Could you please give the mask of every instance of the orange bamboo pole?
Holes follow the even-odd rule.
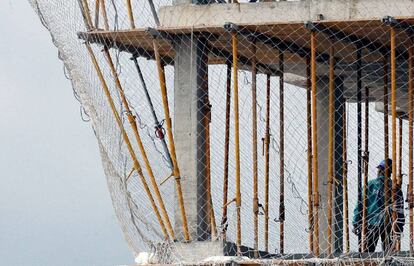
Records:
[[[93,29],[93,25],[91,16],[89,6],[87,2],[87,0],[81,0],[83,15],[87,24],[86,26],[87,30],[91,30]]]
[[[257,141],[257,92],[256,77],[257,73],[256,60],[256,46],[254,42],[252,45],[253,58],[252,59],[252,85],[251,89],[252,93],[252,139],[253,150],[252,152],[253,164],[253,206],[254,222],[253,220],[254,228],[254,255],[256,259],[258,256],[258,216],[259,212],[258,203],[258,164]]]
[[[223,197],[222,220],[221,225],[222,229],[222,238],[224,242],[226,239],[227,216],[228,190],[228,174],[229,162],[228,164],[229,158],[229,146],[230,128],[231,94],[231,64],[229,63],[227,64],[226,79],[227,79],[226,84],[226,103],[225,134],[224,157],[224,165],[223,188]]]
[[[264,241],[265,249],[264,247],[265,252],[269,252],[269,194],[269,171],[270,149],[270,85],[271,79],[270,74],[267,74],[266,79],[266,95],[267,93],[266,100],[266,118],[265,153],[265,194],[264,213],[265,217],[264,232]]]
[[[175,236],[168,213],[165,206],[164,202],[156,180],[151,166],[144,146],[138,130],[137,124],[134,116],[130,108],[120,81],[114,65],[113,61],[107,48],[104,48],[103,52],[110,68],[117,88],[123,104],[125,108],[128,120],[134,133],[135,138],[142,156],[146,169],[150,178],[151,183],[157,199],[161,209],[162,214],[168,230],[172,239],[174,240]]]
[[[409,177],[408,175],[409,183],[408,187],[409,217],[409,244],[410,256],[412,256],[414,247],[414,240],[413,242],[414,234],[414,230],[413,205],[413,146],[413,48],[412,45],[409,49],[408,70],[408,111],[409,135],[408,133],[409,139],[409,157],[408,168]]]
[[[233,77],[234,99],[235,133],[235,155],[236,177],[236,194],[235,198],[236,202],[237,222],[237,238],[236,236],[237,253],[240,257],[241,253],[241,204],[240,171],[240,155],[239,132],[239,108],[238,103],[239,105],[238,88],[238,41],[236,33],[232,33],[232,38],[233,60]]]
[[[329,118],[328,149],[328,220],[327,234],[328,242],[328,255],[331,256],[332,252],[332,227],[333,205],[333,182],[334,178],[333,173],[334,168],[333,165],[334,139],[334,88],[335,84],[334,82],[335,76],[334,69],[335,65],[334,52],[334,47],[332,46],[330,47],[329,68]]]
[[[107,14],[106,9],[106,5],[105,0],[100,0],[101,7],[103,20],[104,22],[104,28],[105,30],[109,30],[109,26]]]
[[[131,29],[135,29],[135,25],[133,13],[132,8],[131,0],[126,0],[127,11],[130,24]]]
[[[313,131],[312,137],[313,153],[312,157],[313,179],[313,192],[314,214],[314,253],[316,256],[320,256],[319,241],[319,190],[318,186],[319,182],[318,175],[318,151],[317,128],[318,130],[317,121],[317,101],[316,97],[317,91],[316,82],[317,84],[316,75],[317,75],[316,70],[316,32],[311,31],[311,76],[312,98],[312,127]]]
[[[279,68],[280,72],[279,81],[279,122],[280,120],[279,127],[279,139],[280,137],[279,144],[280,148],[279,157],[280,181],[280,191],[279,220],[279,224],[280,230],[279,228],[280,235],[279,242],[279,250],[281,254],[284,254],[284,233],[285,211],[284,193],[285,187],[285,180],[284,157],[285,153],[284,142],[284,85],[284,56],[283,52],[279,51]]]
[[[100,0],[95,0],[95,14],[94,25],[96,26],[94,26],[97,30],[99,27],[99,18],[100,4]]]
[[[307,74],[307,171],[308,177],[307,181],[308,187],[308,212],[309,234],[309,249],[312,254],[314,251],[313,234],[314,236],[313,227],[314,229],[313,220],[313,191],[312,184],[313,186],[312,175],[312,115],[311,96],[312,92],[311,81],[311,63],[310,57],[306,57],[307,70],[306,68]]]
[[[92,49],[88,43],[86,43],[86,47],[96,71],[106,96],[109,104],[122,135],[127,147],[134,164],[134,167],[139,176],[153,209],[163,232],[164,238],[169,239],[168,233],[165,226],[160,214],[157,206],[147,183],[143,174],[142,169],[133,149],[133,148],[127,133],[123,126],[121,118],[117,110],[113,99],[111,95],[108,87],[98,63]]]
[[[178,198],[181,215],[183,223],[183,228],[184,236],[186,241],[190,241],[190,236],[188,228],[188,225],[183,196],[181,185],[181,177],[177,159],[174,141],[172,129],[172,125],[169,108],[166,85],[164,68],[161,62],[160,56],[156,42],[154,40],[153,45],[154,51],[158,72],[159,76],[160,88],[161,92],[165,119],[170,152],[173,165],[173,175],[175,178]]]

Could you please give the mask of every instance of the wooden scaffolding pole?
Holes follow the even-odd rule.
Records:
[[[229,170],[228,172],[229,164],[229,148],[230,126],[230,122],[231,100],[231,64],[227,62],[226,76],[227,80],[226,81],[226,103],[225,126],[225,134],[224,157],[224,165],[223,188],[223,198],[222,219],[221,223],[222,231],[222,237],[223,241],[226,241],[227,219],[228,194],[228,176]]]
[[[357,223],[360,228],[362,225],[362,217],[363,201],[362,172],[362,114],[362,65],[361,67],[362,61],[362,49],[359,47],[357,47],[356,54],[356,58],[357,78],[356,82],[357,88],[357,170],[358,198],[357,202],[358,206],[358,219]],[[360,230],[358,237],[359,251],[362,252],[362,233]]]
[[[138,174],[148,197],[152,206],[154,212],[161,227],[163,234],[166,239],[169,239],[168,233],[165,226],[160,214],[157,206],[147,183],[143,174],[142,169],[133,149],[133,148],[127,133],[123,126],[122,120],[116,108],[114,101],[111,96],[110,92],[98,63],[92,49],[88,43],[86,43],[86,47],[96,71],[106,96],[111,109],[115,118],[117,124],[121,131],[121,133],[125,142],[131,157],[133,161],[135,170]]]
[[[106,9],[106,5],[105,1],[107,0],[100,0],[101,9],[102,11],[102,15],[104,23],[104,28],[105,30],[109,30],[109,26],[107,14]]]
[[[367,252],[367,190],[368,186],[369,164],[369,91],[368,87],[365,87],[365,128],[364,132],[365,140],[365,147],[363,159],[364,166],[363,195],[363,203],[362,224],[362,252]]]
[[[270,74],[267,74],[266,79],[266,121],[265,144],[265,194],[264,213],[265,217],[264,232],[264,236],[265,252],[269,252],[269,244],[268,246],[269,238],[269,175],[270,145],[270,86],[271,78]]]
[[[151,166],[144,146],[141,139],[135,117],[132,113],[130,108],[120,81],[114,65],[113,61],[107,48],[104,48],[103,52],[111,70],[112,75],[115,81],[115,84],[119,92],[121,99],[123,105],[124,105],[128,120],[130,124],[140,151],[153,188],[153,190],[160,206],[162,214],[168,230],[172,239],[175,240],[175,235],[163,199],[156,180]]]
[[[257,142],[257,90],[256,77],[257,73],[256,60],[256,46],[253,41],[252,48],[253,55],[252,62],[252,84],[251,88],[252,94],[252,139],[253,150],[252,152],[253,164],[253,209],[254,219],[253,223],[254,229],[254,257],[257,258],[258,256],[258,216],[259,212],[258,203],[258,165]]]
[[[237,222],[237,238],[236,236],[237,253],[240,257],[241,253],[241,194],[240,181],[241,183],[240,176],[240,155],[239,132],[239,111],[238,100],[239,102],[238,93],[238,44],[237,33],[232,32],[232,37],[233,61],[233,73],[234,103],[235,128],[235,155],[236,177],[236,193],[235,198],[236,202]]]
[[[127,11],[130,24],[131,29],[135,29],[135,25],[133,13],[132,8],[131,0],[126,0]]]
[[[188,228],[188,225],[183,196],[181,185],[181,178],[176,153],[173,135],[172,129],[172,125],[169,108],[167,92],[165,77],[164,67],[163,67],[158,49],[157,43],[153,40],[153,45],[156,62],[159,76],[160,87],[162,98],[164,113],[165,121],[167,129],[167,133],[169,144],[169,148],[172,161],[173,165],[173,176],[175,177],[177,193],[178,197],[179,205],[183,223],[183,227],[184,237],[186,241],[190,241],[190,236]]]
[[[384,54],[384,63],[383,67],[384,77],[383,75],[384,83],[383,85],[384,87],[383,91],[384,95],[383,99],[384,111],[384,158],[386,162],[385,165],[385,175],[388,179],[390,167],[388,164],[389,152],[389,122],[388,118],[389,112],[389,108],[388,85],[388,57]],[[384,182],[384,200],[385,220],[385,225],[389,227],[389,208],[390,190],[388,182]],[[385,246],[388,250],[389,244],[389,237],[385,237]]]
[[[329,144],[328,149],[328,211],[328,224],[327,228],[328,248],[328,257],[332,254],[332,227],[333,205],[333,182],[334,178],[333,174],[334,168],[333,162],[334,144],[334,99],[335,79],[334,66],[335,68],[334,49],[333,44],[330,48],[329,65],[329,129],[328,140]]]
[[[319,191],[318,184],[319,186],[318,171],[318,154],[317,125],[317,98],[316,100],[317,91],[316,82],[317,84],[316,61],[316,32],[311,30],[311,76],[312,98],[312,134],[312,146],[313,153],[312,157],[313,179],[313,184],[314,224],[314,255],[319,256],[319,195]]]
[[[311,73],[311,61],[309,55],[306,59],[306,63],[307,67],[306,69],[307,73],[307,171],[308,179],[307,177],[308,195],[308,223],[309,237],[308,235],[309,241],[309,249],[310,253],[314,253],[314,247],[313,238],[314,234],[313,229],[314,228],[313,221],[313,198],[312,200],[313,194],[313,189],[312,184],[313,186],[312,175],[312,115],[311,96],[312,92]]]
[[[284,192],[285,180],[284,157],[284,149],[285,151],[284,144],[284,111],[284,55],[282,51],[279,51],[279,68],[280,72],[279,81],[279,122],[280,120],[279,129],[279,139],[280,137],[279,144],[280,148],[279,155],[280,182],[280,186],[279,215],[280,237],[279,242],[280,240],[279,250],[281,254],[284,254],[284,233],[285,211]]]
[[[390,29],[391,55],[390,61],[391,65],[391,99],[392,121],[392,192],[391,190],[392,196],[392,209],[396,210],[396,200],[397,178],[397,141],[396,137],[397,133],[397,128],[396,122],[397,124],[396,100],[397,102],[396,95],[396,45],[395,30],[392,26]],[[392,224],[394,225],[397,220],[397,215],[396,211],[392,211]],[[393,240],[396,236],[394,230],[392,230]]]
[[[349,240],[350,236],[349,223],[349,210],[348,187],[348,173],[347,150],[347,111],[346,102],[344,102],[343,113],[343,164],[344,196],[344,211],[345,243],[345,253],[349,253],[350,245]]]

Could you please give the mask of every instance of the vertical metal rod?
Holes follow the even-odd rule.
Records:
[[[392,192],[391,190],[392,196],[392,209],[394,210],[392,213],[392,224],[395,225],[397,218],[396,207],[396,200],[397,178],[397,141],[396,137],[397,133],[397,128],[396,122],[397,124],[396,99],[396,50],[396,46],[395,29],[391,27],[390,29],[391,55],[390,61],[391,65],[391,99],[392,121]],[[393,229],[393,237],[394,239],[395,233]]]
[[[154,211],[163,232],[164,238],[169,239],[168,233],[165,226],[160,214],[157,206],[153,197],[150,189],[147,183],[143,174],[142,169],[133,149],[133,148],[127,133],[123,126],[121,118],[116,108],[115,104],[103,75],[96,58],[89,44],[85,43],[86,47],[96,71],[106,96],[109,104],[122,135],[127,147],[134,164],[134,167],[139,176]]]
[[[410,256],[412,256],[414,243],[413,241],[414,233],[414,222],[412,202],[413,198],[413,46],[409,47],[408,70],[408,111],[409,135],[408,133],[409,139],[409,151],[408,174],[409,172],[408,180],[409,184],[408,185],[409,221],[409,244]]]
[[[270,92],[271,78],[270,74],[267,74],[266,79],[266,95],[267,93],[266,100],[266,124],[265,147],[265,196],[264,211],[265,219],[264,232],[264,236],[265,252],[269,252],[269,244],[268,246],[269,238],[269,175],[270,145]]]
[[[105,30],[109,30],[109,26],[107,14],[106,9],[106,5],[105,0],[100,0],[101,7],[103,20],[104,22],[104,28]]]
[[[364,132],[365,140],[364,139],[365,145],[364,154],[363,158],[364,168],[363,193],[363,203],[362,224],[362,252],[367,252],[367,190],[368,186],[369,162],[369,91],[368,87],[365,87],[365,128]]]
[[[279,139],[280,137],[279,144],[280,148],[279,157],[280,181],[280,193],[279,212],[280,240],[279,238],[280,243],[279,250],[281,254],[284,254],[284,233],[285,211],[284,193],[285,187],[285,180],[284,157],[284,125],[284,55],[282,51],[279,51],[279,69],[280,73],[279,80],[279,122],[280,120],[279,129]]]
[[[384,63],[383,67],[384,77],[383,75],[384,82],[383,87],[384,85],[384,95],[383,99],[384,111],[384,159],[386,160],[385,169],[385,175],[388,179],[390,167],[388,164],[389,152],[389,122],[388,118],[389,112],[389,108],[388,85],[388,59],[387,55],[384,55]],[[388,182],[384,182],[384,199],[385,221],[385,225],[389,227],[389,208],[390,190]],[[385,237],[385,246],[387,250],[389,246],[389,237]]]
[[[227,66],[226,77],[227,78],[226,85],[226,103],[225,134],[224,157],[224,165],[223,188],[223,201],[222,220],[221,224],[222,230],[222,237],[223,241],[226,241],[227,214],[228,192],[228,183],[229,153],[229,149],[230,127],[230,122],[231,100],[231,64],[227,62]]]
[[[159,27],[160,23],[157,12],[154,5],[153,0],[148,0],[150,7],[153,17],[154,21],[157,27],[158,25]]]
[[[237,222],[237,238],[236,242],[237,246],[237,253],[240,257],[241,253],[241,194],[240,181],[241,183],[240,176],[240,155],[239,132],[239,111],[238,100],[239,102],[238,93],[238,41],[236,33],[232,33],[232,38],[233,60],[233,76],[234,82],[233,80],[234,94],[234,105],[235,127],[235,154],[236,176],[236,200]]]
[[[358,198],[357,202],[358,206],[358,226],[362,226],[361,223],[363,202],[362,197],[362,77],[361,60],[362,52],[360,47],[358,47],[356,52],[357,84],[357,174],[358,194]],[[359,233],[358,238],[359,250],[362,251],[362,235],[363,234]]]
[[[313,170],[313,192],[314,214],[314,255],[319,256],[319,206],[319,191],[318,184],[319,186],[318,171],[318,151],[317,128],[318,130],[317,121],[317,89],[316,56],[316,32],[311,31],[311,76],[312,98],[312,128],[313,132],[312,136],[313,152],[312,160],[313,164],[312,166]]]
[[[251,86],[252,94],[252,141],[253,149],[252,153],[253,163],[253,203],[254,225],[254,255],[256,259],[258,256],[258,216],[259,212],[258,203],[258,165],[257,142],[257,86],[256,77],[257,73],[256,60],[256,46],[253,41],[252,48],[253,55],[252,62],[252,88]]]
[[[309,55],[306,59],[307,69],[306,67],[307,75],[307,173],[308,177],[307,181],[308,189],[308,212],[309,248],[310,252],[313,253],[314,251],[313,235],[314,233],[313,227],[314,229],[313,220],[313,201],[312,197],[313,195],[313,191],[312,184],[313,186],[312,175],[312,114],[311,97],[312,91],[311,74],[311,61]]]
[[[165,77],[164,67],[163,67],[158,49],[157,42],[153,41],[154,52],[158,71],[159,76],[160,88],[161,92],[165,118],[167,130],[167,134],[169,142],[169,146],[170,154],[172,159],[173,167],[173,175],[176,181],[176,186],[179,203],[180,210],[182,218],[184,235],[186,241],[190,241],[190,234],[189,234],[187,218],[186,214],[184,201],[181,184],[181,178],[176,153],[173,135],[172,129],[172,125],[169,108],[167,92]]]
[[[347,115],[346,102],[344,102],[343,113],[343,169],[344,191],[344,215],[345,237],[345,253],[349,253],[350,246],[349,239],[349,212],[348,191],[348,172],[347,151]]]
[[[126,0],[127,11],[130,24],[131,29],[135,29],[135,25],[133,13],[132,8],[131,0]]]
[[[157,199],[160,205],[162,214],[168,230],[172,239],[175,239],[175,236],[166,208],[160,191],[156,180],[151,166],[144,146],[138,130],[137,124],[134,116],[130,108],[120,81],[114,65],[113,61],[107,48],[104,48],[103,52],[110,68],[113,77],[115,81],[115,84],[118,90],[123,104],[125,108],[128,119],[132,129],[143,159],[147,171]]]
[[[334,133],[334,99],[335,79],[334,66],[335,68],[334,49],[333,44],[330,48],[329,65],[329,129],[328,140],[329,144],[328,149],[328,220],[327,234],[328,240],[328,257],[332,254],[332,227],[333,205],[333,179],[334,181],[333,173],[334,167],[333,167]]]

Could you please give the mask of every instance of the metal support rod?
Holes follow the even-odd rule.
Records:
[[[357,201],[358,207],[358,226],[362,226],[361,222],[363,202],[362,197],[362,189],[363,191],[362,184],[362,70],[361,68],[362,52],[361,48],[358,47],[356,51],[356,55],[357,81],[356,79],[357,87],[357,171],[358,197]],[[360,253],[362,250],[362,236],[361,231],[358,235],[358,241]]]
[[[231,100],[231,64],[227,62],[226,77],[226,97],[225,132],[224,156],[224,165],[223,188],[223,197],[222,220],[221,224],[222,230],[222,237],[223,241],[226,241],[227,217],[227,213],[228,191],[229,157],[229,148],[230,126],[230,122]]]
[[[121,99],[122,103],[124,106],[127,116],[129,122],[133,131],[134,135],[143,159],[147,171],[154,191],[159,204],[160,205],[162,214],[168,230],[172,239],[175,239],[175,236],[166,208],[160,191],[148,158],[146,151],[139,133],[137,124],[135,118],[130,108],[120,81],[114,65],[113,61],[107,48],[104,48],[103,52],[110,68],[113,77]]]
[[[396,138],[397,132],[396,124],[397,120],[396,103],[397,99],[396,98],[396,44],[395,29],[391,27],[390,30],[391,54],[390,62],[391,66],[391,99],[392,121],[392,192],[391,190],[392,196],[392,209],[394,210],[392,213],[392,223],[393,225],[397,222],[396,203],[397,176],[397,142]],[[393,229],[393,237],[394,239],[395,233]]]
[[[350,246],[349,235],[350,232],[349,227],[349,211],[348,190],[348,172],[347,151],[347,115],[346,102],[344,102],[343,111],[343,164],[344,196],[344,211],[345,243],[345,253],[349,253]]]
[[[365,86],[365,130],[364,134],[365,140],[364,139],[365,145],[364,154],[363,158],[364,168],[363,193],[363,202],[362,225],[362,252],[367,252],[367,192],[368,186],[369,164],[369,88]]]
[[[259,212],[258,201],[258,165],[257,142],[257,88],[256,77],[257,73],[256,62],[256,46],[254,42],[252,44],[253,59],[252,57],[252,83],[251,87],[252,99],[252,146],[253,152],[252,150],[253,166],[253,206],[254,222],[253,220],[254,226],[254,255],[256,259],[258,256],[258,216]]]
[[[265,150],[265,194],[264,213],[265,217],[264,226],[264,243],[265,249],[264,247],[265,252],[269,252],[269,244],[268,246],[269,238],[269,175],[270,145],[270,92],[271,78],[270,74],[267,74],[266,79],[266,115]]]
[[[312,31],[310,36],[311,40],[311,77],[312,99],[312,130],[313,128],[312,137],[312,146],[313,154],[312,158],[313,178],[313,192],[314,214],[314,255],[319,256],[319,217],[319,191],[318,184],[319,186],[318,171],[318,143],[317,136],[318,138],[317,129],[318,129],[317,122],[317,91],[316,54],[316,32]]]
[[[96,71],[101,84],[107,98],[109,104],[122,135],[134,164],[134,167],[139,176],[153,209],[159,223],[163,232],[164,238],[169,239],[168,233],[165,226],[160,214],[157,206],[153,197],[150,189],[147,183],[143,174],[142,169],[133,149],[133,148],[127,133],[123,126],[122,120],[116,108],[115,104],[103,75],[96,58],[89,44],[85,43],[86,47]]]
[[[148,104],[153,118],[156,135],[157,137],[160,141],[164,151],[164,154],[166,158],[169,165],[170,169],[173,169],[172,159],[171,158],[165,138],[163,130],[163,127],[158,118],[152,101],[142,72],[137,59],[136,57],[132,57],[132,59],[136,68],[140,81],[144,91],[146,99]]]
[[[279,250],[281,254],[284,254],[284,233],[285,211],[285,202],[284,198],[285,198],[284,192],[285,188],[285,184],[284,153],[284,118],[284,55],[282,51],[279,51],[279,68],[280,72],[279,81],[279,122],[280,120],[279,127],[279,149],[280,149],[279,153],[280,185],[279,216],[279,222],[280,229],[279,231],[280,235],[279,242],[280,240]]]
[[[157,42],[153,41],[154,52],[159,76],[160,88],[162,96],[163,107],[167,130],[167,134],[169,142],[169,148],[172,161],[173,165],[173,175],[176,181],[176,186],[180,210],[182,218],[183,223],[183,227],[184,237],[186,241],[190,241],[190,236],[188,228],[188,225],[183,196],[181,185],[181,179],[180,172],[177,160],[174,141],[172,129],[172,124],[170,116],[166,84],[165,77],[164,67],[163,67],[158,49]]]
[[[131,0],[126,0],[126,4],[128,16],[131,29],[135,29],[135,25],[133,13],[132,8]]]
[[[241,205],[240,170],[240,155],[239,132],[239,108],[238,103],[239,99],[238,94],[238,42],[237,35],[234,31],[232,34],[233,64],[233,73],[234,103],[234,107],[235,125],[234,124],[235,131],[235,155],[236,177],[236,201],[237,223],[237,232],[236,239],[237,251],[237,255],[240,256],[241,254]]]
[[[408,188],[409,220],[409,246],[410,256],[412,256],[414,247],[414,240],[413,242],[414,234],[414,228],[413,205],[412,207],[413,201],[413,47],[411,46],[408,51],[409,55],[408,62],[408,118],[409,134],[408,132],[409,140],[409,151],[408,174]]]
[[[333,182],[334,178],[333,174],[334,168],[333,164],[334,142],[334,101],[335,79],[335,75],[334,70],[335,66],[334,49],[333,44],[330,48],[329,73],[329,125],[328,144],[329,142],[328,151],[328,198],[328,224],[327,228],[328,248],[328,257],[332,254],[332,227],[333,205]]]
[[[148,0],[150,7],[151,12],[153,16],[154,21],[156,25],[156,26],[160,26],[160,23],[156,9],[154,5],[153,0]]]
[[[312,92],[311,77],[311,61],[309,55],[306,59],[307,68],[306,66],[307,78],[307,173],[308,177],[307,181],[308,189],[308,213],[309,247],[310,252],[312,253],[314,252],[313,233],[313,227],[314,229],[313,220],[313,201],[312,197],[313,191],[312,184],[313,186],[312,175],[312,115],[311,96]]]
[[[389,108],[388,85],[388,57],[384,54],[384,63],[383,67],[384,77],[383,75],[384,83],[383,85],[384,87],[383,91],[384,95],[383,99],[384,111],[384,159],[386,160],[385,169],[385,175],[388,179],[390,167],[388,164],[389,152],[389,122],[388,118],[389,112]],[[389,208],[390,190],[388,182],[384,182],[384,199],[385,221],[385,225],[388,226],[389,224]],[[385,247],[389,248],[389,237],[385,237]]]

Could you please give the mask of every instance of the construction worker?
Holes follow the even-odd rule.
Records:
[[[380,236],[381,238],[383,251],[387,252],[395,249],[396,241],[401,235],[403,231],[404,221],[404,203],[403,194],[400,185],[397,185],[396,194],[396,206],[397,220],[393,225],[392,218],[393,207],[391,203],[391,193],[392,185],[391,178],[390,180],[392,160],[388,158],[387,163],[388,175],[385,179],[386,160],[381,161],[377,168],[378,170],[376,178],[368,182],[367,195],[363,195],[366,199],[366,222],[367,226],[365,242],[366,244],[366,251],[370,252],[374,252]],[[354,210],[353,225],[353,232],[359,236],[362,232],[362,204],[357,203]],[[389,208],[385,208],[384,182],[386,178],[389,190],[388,193],[389,203],[390,201]],[[386,212],[388,212],[388,224],[385,224]],[[391,232],[391,227],[393,230],[393,235]],[[362,250],[361,245],[360,246],[360,250]]]

